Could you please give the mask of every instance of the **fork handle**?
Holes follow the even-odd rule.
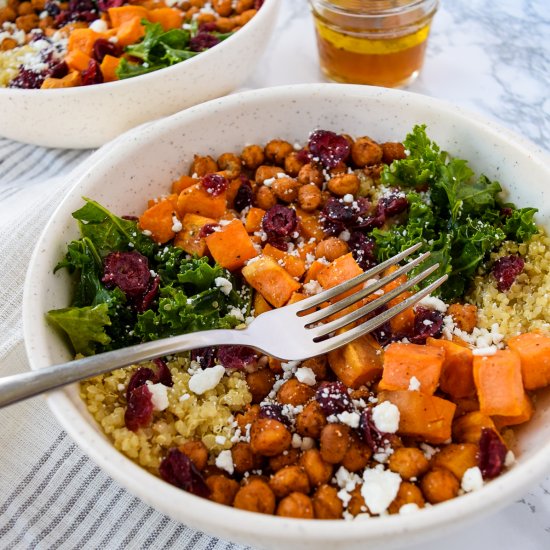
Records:
[[[0,408],[54,389],[88,378],[140,362],[145,361],[179,352],[205,347],[221,345],[250,345],[248,330],[231,330],[219,329],[175,336],[115,350],[32,371],[0,378]]]

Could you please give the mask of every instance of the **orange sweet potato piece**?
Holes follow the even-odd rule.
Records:
[[[453,424],[453,438],[459,442],[472,443],[479,443],[481,433],[483,428],[489,428],[497,431],[495,424],[489,416],[478,411],[473,411],[462,416],[456,419]]]
[[[183,218],[182,223],[182,229],[176,236],[174,240],[174,245],[181,248],[186,252],[193,255],[204,256],[207,250],[206,240],[200,236],[200,232],[203,226],[207,224],[216,223],[215,220],[194,214],[187,213]]]
[[[525,397],[525,392],[522,381],[520,356],[514,350],[498,350],[494,355],[486,356],[474,356],[473,363],[473,370],[474,380],[480,404],[480,411],[486,415],[515,416],[521,415],[524,409]]]
[[[124,23],[133,19],[137,18],[139,22],[143,19],[149,19],[149,10],[142,6],[132,5],[123,6],[110,8],[109,7],[108,12],[111,22],[112,28],[120,27]]]
[[[324,289],[328,289],[353,278],[364,272],[352,256],[352,252],[339,257],[325,267],[318,273],[317,278],[318,281]]]
[[[116,75],[116,71],[120,62],[120,58],[115,57],[110,55],[105,55],[105,56],[100,66],[104,79],[104,82],[110,82],[118,80],[118,76]]]
[[[292,277],[300,278],[304,273],[306,269],[305,266],[305,262],[299,257],[282,251],[268,243],[263,249],[263,254],[271,257],[274,259],[284,267]]]
[[[306,241],[313,238],[319,241],[323,240],[324,236],[324,232],[320,222],[319,217],[317,212],[310,213],[296,207],[296,211],[299,221],[299,231]]]
[[[174,238],[175,234],[172,228],[174,224],[173,215],[174,217],[174,204],[168,199],[164,199],[147,209],[139,218],[139,225],[142,230],[150,231],[152,239],[159,243],[164,243]]]
[[[290,305],[298,302],[303,300],[307,298],[308,297],[304,294],[299,292],[293,292],[290,298],[287,303],[287,305]]]
[[[315,255],[315,250],[318,243],[316,242],[305,242],[302,246],[297,248],[299,254],[302,259],[307,262],[307,256],[310,255]]]
[[[70,70],[83,71],[87,69],[90,61],[91,57],[82,51],[78,49],[73,49],[75,50],[69,51],[65,58],[65,61],[68,66]]]
[[[49,77],[45,79],[41,86],[41,89],[66,88],[80,86],[81,82],[81,76],[80,72],[76,71],[71,71],[64,77],[60,79],[54,78]]]
[[[427,339],[427,345],[440,348],[445,351],[445,355],[440,380],[440,389],[455,399],[467,397],[475,395],[476,390],[473,377],[473,355],[470,349],[453,342],[441,339],[435,339],[431,337]]]
[[[226,211],[226,193],[223,192],[215,196],[207,192],[201,184],[197,183],[188,187],[181,192],[178,198],[178,203],[177,207],[179,215],[182,219],[186,213],[193,213],[215,219],[220,219]]]
[[[256,290],[272,305],[276,307],[281,307],[288,302],[293,292],[298,291],[301,285],[282,267],[273,259],[273,258],[263,255],[247,265],[242,269],[242,273],[247,282]]]
[[[449,306],[447,314],[451,316],[459,329],[469,333],[473,331],[477,324],[477,308],[475,305],[467,304],[460,304],[456,303]]]
[[[245,223],[245,228],[248,233],[253,233],[261,230],[262,223],[263,217],[265,214],[265,210],[255,207],[251,207],[246,216]]]
[[[478,465],[478,456],[479,449],[478,445],[471,443],[464,443],[454,444],[445,445],[434,457],[431,462],[431,467],[440,467],[445,468],[453,473],[458,480],[462,479],[465,471]]]
[[[452,422],[456,407],[454,403],[441,398],[416,391],[398,390],[396,391],[381,391],[378,396],[380,402],[389,401],[396,405],[400,412],[400,417],[398,434],[418,438],[429,443],[439,444],[444,442],[451,437]]]
[[[308,283],[312,280],[317,280],[319,272],[325,268],[326,264],[316,259],[311,265],[307,271],[305,276],[304,283]]]
[[[382,370],[382,349],[372,336],[368,335],[364,335],[340,348],[329,352],[328,357],[329,365],[338,378],[347,386],[355,389],[364,384],[371,382],[379,376]]]
[[[222,226],[220,230],[212,233],[206,237],[206,243],[212,256],[217,263],[231,271],[239,269],[244,265],[246,261],[258,255],[259,254],[240,220],[233,220],[229,224]]]
[[[405,343],[392,343],[386,349],[384,356],[383,375],[378,387],[382,390],[408,390],[410,381],[413,376],[420,382],[419,391],[428,394],[433,394],[438,385],[445,355],[444,350],[429,346]]]
[[[537,331],[525,333],[508,339],[508,346],[520,355],[522,376],[524,387],[529,390],[539,389],[550,385],[550,337]]]
[[[272,310],[272,308],[262,295],[258,292],[255,291],[253,301],[254,313],[256,317],[268,311]]]
[[[524,394],[524,399],[522,405],[522,410],[520,414],[515,416],[493,416],[493,420],[497,428],[500,429],[506,426],[516,425],[524,423],[529,421],[532,417],[534,413],[534,408],[530,398],[527,394]]]
[[[182,27],[183,15],[182,11],[174,8],[167,7],[149,10],[148,17],[151,22],[160,23],[164,31],[166,31]]]
[[[176,180],[172,182],[172,193],[180,194],[183,190],[199,182],[199,180],[186,175],[182,175],[181,177]]]
[[[141,18],[135,17],[121,23],[117,28],[116,36],[118,40],[118,44],[122,46],[126,46],[137,43],[145,34],[145,29],[141,22]]]
[[[69,53],[78,50],[87,56],[91,58],[93,54],[93,47],[96,40],[103,37],[103,35],[88,28],[75,28],[70,34],[67,48]]]

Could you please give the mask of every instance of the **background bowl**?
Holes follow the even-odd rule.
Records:
[[[368,135],[380,141],[402,140],[415,123],[427,123],[430,137],[453,154],[469,160],[473,169],[501,182],[507,190],[507,198],[522,206],[535,205],[540,207],[539,221],[550,230],[550,202],[547,198],[550,175],[550,159],[532,144],[506,130],[454,106],[427,97],[394,90],[327,84],[274,88],[242,93],[215,100],[130,132],[95,154],[72,176],[77,182],[51,219],[38,242],[27,275],[23,307],[24,330],[27,352],[33,369],[70,359],[69,350],[45,320],[44,311],[65,306],[70,302],[71,284],[65,271],[52,275],[52,268],[64,254],[66,243],[78,234],[71,212],[82,206],[81,196],[92,197],[119,214],[139,213],[144,209],[147,199],[166,192],[172,180],[188,169],[194,153],[218,155],[224,152],[239,152],[245,144],[264,143],[276,137],[304,144],[311,129],[324,128],[357,136]],[[49,395],[49,406],[64,427],[91,458],[126,488],[146,502],[175,519],[218,536],[266,548],[353,549],[379,544],[389,549],[441,534],[467,521],[495,511],[523,493],[550,468],[550,390],[539,396],[536,414],[530,423],[518,431],[518,464],[509,472],[486,485],[483,489],[411,515],[396,515],[351,522],[294,520],[245,512],[213,503],[180,490],[153,476],[115,450],[88,413],[78,395],[78,388],[74,386]]]
[[[145,122],[169,115],[193,105],[225,95],[242,85],[252,72],[264,51],[275,25],[280,0],[267,0],[254,18],[236,33],[215,47],[179,64],[137,77],[99,85],[63,89],[31,90],[0,88],[0,136],[40,146],[67,148],[93,148],[101,146],[125,131]]]

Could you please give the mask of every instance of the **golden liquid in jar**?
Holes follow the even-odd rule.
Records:
[[[393,87],[403,86],[415,79],[423,63],[430,27],[429,23],[413,33],[394,38],[386,38],[376,39],[353,36],[340,29],[336,30],[316,18],[315,24],[321,68],[330,79],[340,82]]]

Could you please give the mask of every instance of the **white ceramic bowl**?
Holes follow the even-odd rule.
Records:
[[[101,146],[127,130],[148,121],[167,116],[193,105],[228,94],[244,83],[253,70],[264,51],[275,24],[280,0],[267,0],[254,18],[236,33],[215,47],[179,64],[137,77],[98,85],[65,89],[31,90],[0,88],[0,136],[40,146],[67,148],[93,148]]]
[[[415,123],[427,123],[430,137],[453,154],[470,160],[472,167],[493,179],[499,179],[508,191],[508,198],[520,205],[534,205],[540,208],[539,220],[550,231],[549,158],[530,143],[506,130],[453,106],[428,97],[399,91],[366,87],[328,84],[273,88],[233,95],[198,106],[130,132],[97,153],[74,176],[76,185],[57,210],[38,241],[27,276],[23,308],[25,340],[31,367],[35,369],[70,359],[69,350],[44,320],[44,311],[69,304],[71,287],[65,271],[53,275],[52,269],[64,252],[66,243],[78,233],[71,212],[82,206],[81,196],[91,197],[118,213],[140,213],[147,198],[165,192],[174,178],[187,168],[195,153],[218,155],[227,151],[240,151],[244,144],[263,143],[275,137],[304,143],[312,129],[321,128],[357,135],[369,135],[381,141],[402,139]],[[175,488],[150,474],[114,449],[85,408],[74,386],[50,395],[47,402],[62,425],[92,459],[121,484],[144,501],[177,520],[218,536],[266,548],[349,549],[369,547],[380,544],[391,548],[441,534],[469,520],[493,512],[524,492],[550,469],[550,390],[539,397],[535,418],[518,432],[517,465],[507,473],[488,484],[481,490],[407,516],[395,515],[352,522],[295,520],[250,513],[212,503]]]

